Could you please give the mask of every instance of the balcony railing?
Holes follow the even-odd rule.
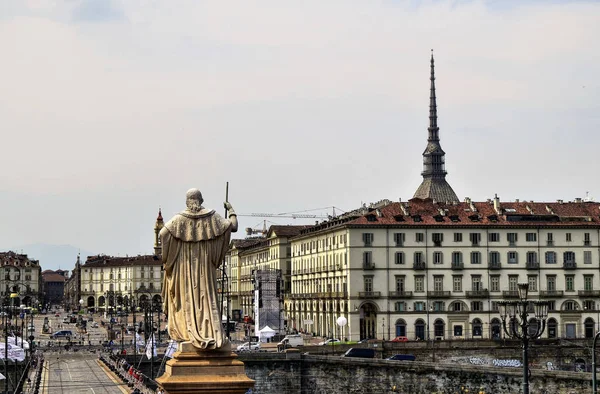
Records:
[[[552,240],[547,240],[546,243],[547,246],[554,246],[554,241]]]
[[[428,291],[428,297],[433,298],[445,298],[450,297],[451,293],[450,291]]]
[[[338,298],[347,298],[347,293],[345,292],[334,292],[333,295],[333,297]]]
[[[391,298],[411,298],[412,296],[412,291],[390,291],[388,297]]]
[[[573,270],[577,268],[577,265],[575,261],[567,261],[563,263],[563,269],[568,270]]]
[[[510,291],[502,291],[502,294],[504,298],[519,298],[519,292],[516,290],[512,291],[508,290]]]
[[[529,270],[538,270],[540,266],[538,262],[531,261],[526,263],[526,268]]]
[[[381,296],[381,292],[379,291],[367,291],[365,292],[359,292],[359,298],[380,298]]]
[[[413,263],[413,269],[416,270],[425,270],[426,266],[426,263],[424,262],[417,262]]]
[[[371,262],[364,262],[363,265],[363,269],[366,270],[374,270],[375,268],[375,264]]]
[[[490,262],[488,266],[489,269],[492,270],[497,270],[501,269],[501,263],[499,262]]]
[[[318,294],[317,292],[317,297],[320,298],[331,298],[332,296],[332,292],[319,292]]]
[[[579,296],[584,297],[600,297],[600,290],[579,290],[578,293]]]
[[[547,298],[563,297],[563,291],[561,290],[543,290],[541,291],[540,292],[540,297]]]
[[[452,262],[451,265],[451,269],[454,270],[463,270],[464,268],[464,263],[462,262]]]
[[[467,291],[466,293],[466,297],[469,298],[487,298],[489,294],[489,291],[487,290],[475,290],[473,291]]]

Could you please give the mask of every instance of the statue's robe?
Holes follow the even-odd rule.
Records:
[[[162,245],[162,260],[165,271],[162,292],[164,308],[168,316],[168,332],[171,338],[177,341],[189,341],[198,349],[218,349],[227,344],[222,324],[217,289],[217,270],[224,260],[229,244],[231,233],[231,221],[223,218],[212,210],[203,209],[199,212],[184,211],[174,216],[163,228],[160,233]]]

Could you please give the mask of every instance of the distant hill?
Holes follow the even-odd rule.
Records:
[[[77,258],[78,253],[81,253],[81,261],[85,262],[87,257],[94,254],[70,245],[31,244],[12,248],[2,249],[2,251],[6,251],[11,250],[15,252],[27,254],[30,259],[39,260],[42,270],[43,271],[48,269],[52,270],[61,269],[70,271],[74,268]]]

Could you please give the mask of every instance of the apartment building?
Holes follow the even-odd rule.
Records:
[[[231,306],[234,321],[238,317],[248,316],[253,318],[256,312],[255,307],[255,291],[258,286],[255,273],[259,271],[280,271],[281,283],[281,295],[291,292],[291,249],[289,241],[291,237],[298,235],[300,231],[309,226],[277,225],[272,225],[263,236],[232,241],[226,259],[229,269]]]
[[[37,307],[43,300],[41,276],[41,268],[38,260],[32,260],[25,254],[21,254],[11,251],[6,252],[0,252],[0,294],[2,297],[2,305],[18,306],[23,305]]]
[[[65,285],[65,303],[67,307],[73,310],[83,309],[92,312],[115,312],[132,305],[147,301],[151,301],[158,305],[162,304],[161,294],[163,277],[162,264],[160,257],[162,247],[160,243],[159,233],[164,224],[160,208],[154,227],[154,255],[127,256],[123,257],[102,255],[90,256],[82,264],[79,255],[71,276]]]
[[[502,336],[496,302],[518,298],[517,283],[529,283],[530,299],[548,301],[550,312],[545,337],[591,337],[600,318],[600,203],[579,201],[569,202],[502,202],[496,197],[485,202],[439,203],[429,199],[390,203],[380,208],[371,208],[359,217],[331,221],[306,230],[292,240],[292,292],[286,302],[286,311],[296,328],[322,335],[340,332],[334,323],[339,315],[349,319],[344,335],[350,339],[407,337],[412,338],[488,338]]]

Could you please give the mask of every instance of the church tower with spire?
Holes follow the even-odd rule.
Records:
[[[444,202],[446,203],[459,202],[458,198],[453,190],[446,180],[445,161],[445,153],[441,147],[439,137],[439,128],[437,125],[437,108],[435,86],[434,58],[432,52],[431,59],[431,72],[430,79],[431,83],[430,92],[430,108],[427,146],[423,154],[423,181],[415,193],[413,198],[425,199],[430,198],[437,202]]]
[[[155,235],[154,250],[154,254],[159,257],[162,253],[162,245],[160,239],[159,234],[162,228],[164,227],[164,223],[160,207],[159,210],[158,214],[154,228]]]

